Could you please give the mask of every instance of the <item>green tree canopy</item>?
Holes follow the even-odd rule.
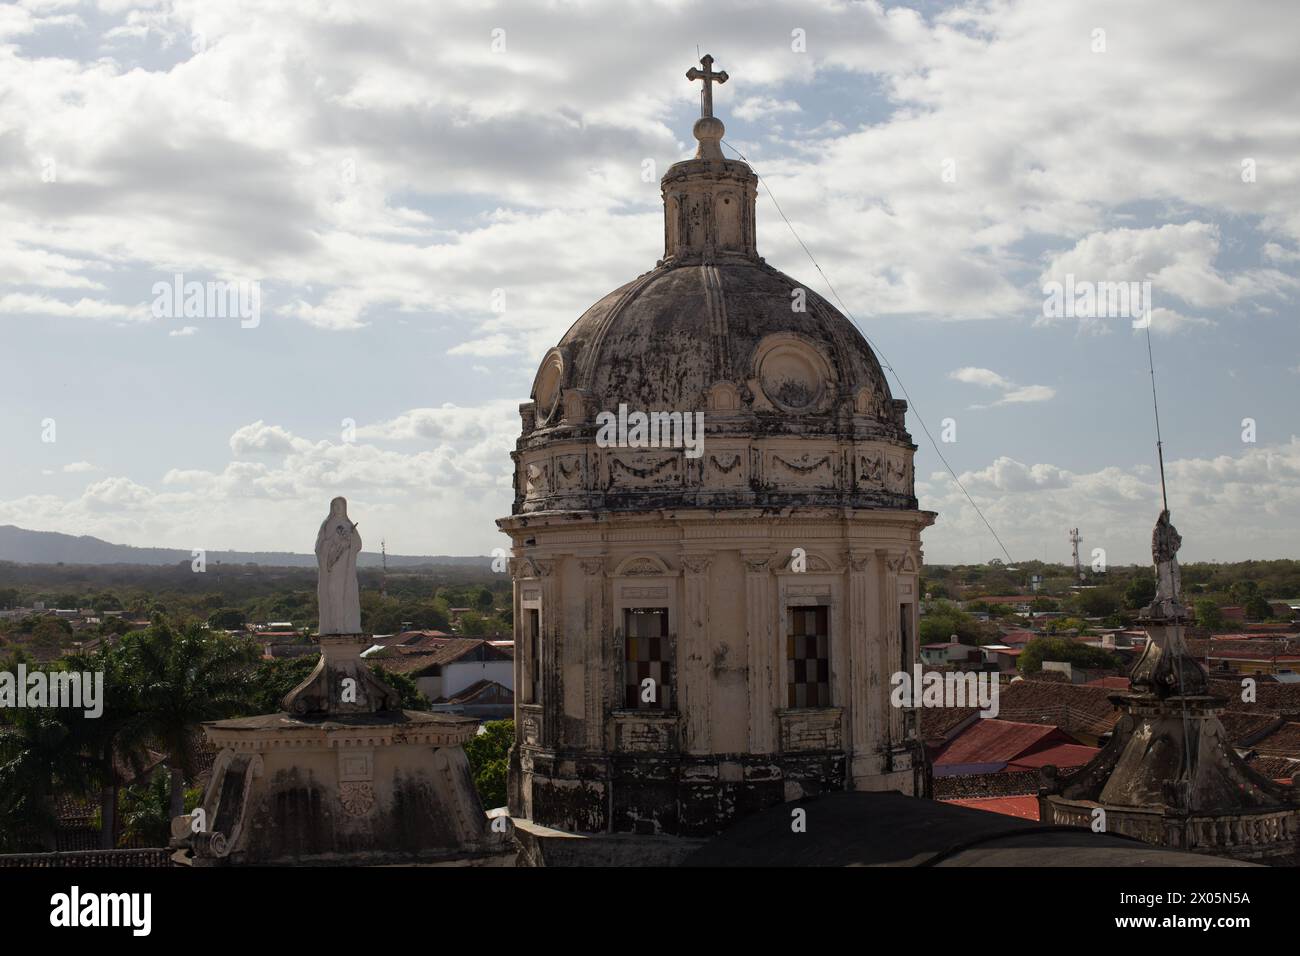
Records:
[[[1249,620],[1266,620],[1273,616],[1271,607],[1267,599],[1257,593],[1248,597],[1244,605],[1244,613]]]
[[[507,801],[508,752],[514,741],[515,732],[513,719],[486,722],[482,728],[482,732],[465,744],[464,748],[479,795],[485,809],[491,809],[505,805]]]
[[[246,626],[246,619],[243,611],[233,608],[223,608],[212,613],[208,619],[209,627],[215,630],[227,630],[232,631],[243,630]]]
[[[1156,593],[1156,582],[1152,576],[1140,575],[1132,580],[1126,589],[1124,595],[1124,603],[1127,608],[1135,610],[1148,606],[1154,598]]]
[[[927,613],[920,618],[919,633],[922,644],[949,642],[955,634],[958,641],[973,646],[990,642],[993,636],[989,629],[981,624],[970,614],[948,601],[933,602]]]
[[[1097,587],[1084,589],[1074,593],[1067,602],[1067,609],[1086,617],[1105,617],[1120,610],[1121,599],[1117,589],[1113,587]]]
[[[1196,621],[1198,626],[1214,630],[1220,629],[1224,627],[1225,620],[1219,605],[1213,598],[1203,598],[1195,602]]]
[[[377,678],[398,692],[402,709],[421,710],[427,710],[430,706],[430,701],[424,694],[419,691],[415,680],[406,674],[389,671],[383,667],[381,662],[374,662],[369,665],[372,672]]]
[[[1091,669],[1113,669],[1118,667],[1118,662],[1112,653],[1065,638],[1057,637],[1039,637],[1030,641],[1017,659],[1017,667],[1023,675],[1041,672],[1043,661],[1060,661]]]
[[[205,721],[227,718],[242,712],[249,694],[249,679],[259,658],[258,648],[250,641],[206,631],[196,624],[179,631],[160,621],[146,630],[124,637],[120,645],[126,657],[127,676],[138,687],[138,730],[152,736],[168,755],[171,781],[171,816],[182,814],[184,781],[195,776],[199,725]]]

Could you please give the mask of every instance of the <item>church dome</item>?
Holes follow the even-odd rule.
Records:
[[[708,410],[711,391],[731,385],[740,397],[740,406],[768,428],[835,430],[842,424],[838,411],[860,401],[868,412],[892,421],[891,395],[878,361],[858,329],[821,296],[755,257],[708,263],[667,263],[610,293],[588,309],[568,331],[543,366],[532,397],[538,404],[539,424],[556,403],[559,384],[581,390],[600,408],[616,409],[620,402],[644,409]],[[805,311],[797,312],[791,306],[801,299]]]
[[[784,506],[809,504],[913,509],[911,460],[914,447],[904,425],[906,403],[893,398],[877,358],[858,328],[824,298],[762,260],[755,245],[757,177],[746,163],[722,156],[723,123],[711,115],[711,97],[693,132],[700,145],[694,158],[673,164],[663,177],[665,253],[655,268],[603,297],[586,311],[542,360],[527,403],[521,407],[523,431],[518,444],[515,512],[662,508],[668,506]],[[634,413],[676,413],[702,425],[704,452],[657,441],[639,444],[623,423]],[[617,443],[600,427],[618,417]]]

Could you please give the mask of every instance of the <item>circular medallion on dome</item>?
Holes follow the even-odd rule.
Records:
[[[558,407],[565,365],[563,354],[557,349],[552,349],[544,359],[535,379],[532,394],[536,407],[536,418],[539,425],[549,423]]]
[[[757,358],[758,380],[767,398],[774,404],[787,411],[803,411],[815,408],[821,401],[829,375],[829,368],[824,359],[812,348],[792,335],[768,336],[760,346]]]

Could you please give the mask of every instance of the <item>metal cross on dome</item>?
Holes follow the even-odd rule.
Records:
[[[700,60],[703,70],[692,67],[686,74],[687,78],[692,81],[699,79],[703,80],[701,115],[709,118],[713,118],[712,83],[716,82],[720,84],[727,81],[728,75],[725,71],[713,72],[711,68],[713,63],[713,56],[706,54]]]

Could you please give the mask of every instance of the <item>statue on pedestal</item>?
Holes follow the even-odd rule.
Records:
[[[361,630],[358,582],[356,570],[357,558],[362,548],[362,542],[355,523],[351,522],[347,514],[347,503],[345,497],[335,497],[331,502],[329,515],[321,524],[316,541],[315,550],[319,566],[318,589],[319,619],[318,634],[358,634]]]
[[[1161,512],[1152,533],[1152,555],[1156,573],[1157,591],[1151,603],[1141,611],[1140,620],[1149,635],[1148,645],[1130,675],[1132,690],[1161,696],[1205,694],[1207,687],[1206,674],[1201,664],[1190,655],[1183,634],[1184,625],[1190,620],[1190,614],[1181,601],[1181,577],[1176,555],[1181,545],[1181,537],[1170,521],[1170,512],[1166,509]]]
[[[315,549],[319,567],[318,587],[320,660],[309,677],[287,694],[282,701],[285,711],[298,716],[315,715],[367,714],[400,709],[400,695],[373,675],[360,655],[369,641],[362,631],[356,562],[363,545],[356,526],[348,517],[346,498],[336,497],[331,502],[329,514],[319,528]]]
[[[1170,521],[1170,512],[1166,509],[1161,512],[1152,534],[1152,553],[1157,575],[1157,592],[1148,610],[1148,616],[1154,618],[1171,618],[1181,616],[1181,577],[1176,555],[1181,545],[1181,537]]]

